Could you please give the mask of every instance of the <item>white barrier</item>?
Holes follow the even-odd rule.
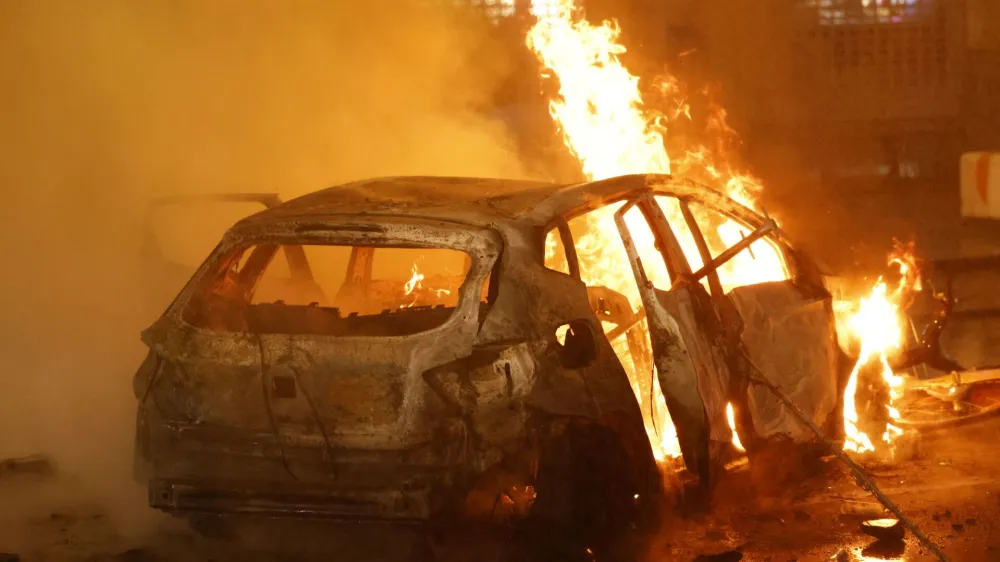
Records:
[[[963,217],[989,218],[1000,219],[1000,152],[972,152],[961,155],[960,177],[961,213]]]

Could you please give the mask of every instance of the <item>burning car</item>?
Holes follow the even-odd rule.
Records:
[[[259,513],[418,521],[451,515],[489,520],[531,518],[595,537],[653,511],[663,485],[656,461],[675,459],[707,487],[724,450],[732,447],[734,426],[751,457],[772,441],[809,442],[812,438],[771,394],[749,383],[755,372],[779,386],[818,426],[839,428],[838,390],[844,381],[830,297],[816,264],[792,247],[773,221],[706,187],[667,176],[635,175],[566,186],[506,180],[410,177],[363,181],[315,192],[250,215],[231,228],[161,316],[142,336],[150,352],[133,380],[138,406],[135,477],[149,486],[151,506],[173,513]]]

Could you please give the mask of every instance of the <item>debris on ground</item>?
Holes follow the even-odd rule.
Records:
[[[862,523],[861,528],[862,532],[879,540],[901,540],[905,534],[905,528],[898,519],[892,519],[888,518],[884,519],[869,520]]]
[[[881,504],[874,502],[863,502],[845,501],[841,506],[841,515],[869,518],[877,518],[881,516],[885,513],[885,509]]]
[[[904,541],[897,539],[892,540],[877,540],[865,547],[861,553],[864,559],[883,560],[894,560],[902,557],[905,550],[905,545]]]
[[[926,547],[942,562],[950,561],[940,547],[928,538],[911,519],[907,518],[902,512],[889,498],[885,496],[864,469],[828,438],[824,434],[778,387],[764,377],[763,373],[747,356],[746,361],[754,370],[756,375],[750,378],[751,383],[763,386],[784,403],[795,416],[814,433],[817,438],[850,469],[858,485],[869,492],[904,525],[911,531],[922,544]]]
[[[743,558],[743,554],[739,551],[733,550],[716,554],[708,555],[700,555],[695,558],[693,562],[740,562]]]
[[[951,510],[947,510],[942,513],[934,513],[932,516],[933,521],[938,522],[945,518],[950,519],[952,515],[950,511]]]
[[[849,553],[845,550],[841,549],[829,559],[838,562],[850,562],[850,557]]]
[[[38,454],[25,457],[5,459],[0,461],[0,476],[7,474],[19,474],[23,473],[32,474],[50,474],[54,472],[54,465],[49,457],[45,455]]]

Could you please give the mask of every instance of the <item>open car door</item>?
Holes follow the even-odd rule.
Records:
[[[820,427],[835,422],[840,369],[831,299],[818,274],[793,255],[790,279],[733,287],[725,293],[719,278],[719,268],[778,228],[769,218],[751,232],[745,232],[738,242],[713,256],[686,201],[680,201],[680,212],[692,235],[703,266],[694,272],[658,201],[649,192],[631,199],[614,216],[646,309],[657,377],[678,436],[686,467],[708,485],[715,447],[729,443],[732,436],[726,416],[727,402],[735,406],[741,440],[750,454],[768,438],[787,438],[802,442],[813,437],[763,386],[750,384],[753,378],[764,378],[778,386]],[[634,219],[647,221],[656,239],[656,255],[640,255],[626,219],[631,210]],[[670,277],[670,287],[661,287],[648,276],[642,258],[664,260]]]
[[[654,368],[671,418],[675,426],[685,465],[705,485],[709,483],[711,470],[711,441],[727,443],[731,440],[731,432],[726,422],[726,407],[730,370],[725,360],[720,321],[707,292],[693,277],[679,244],[651,195],[646,194],[628,202],[616,212],[615,220],[635,276],[647,317],[653,351]],[[660,254],[653,259],[662,259],[673,282],[672,287],[657,287],[647,274],[626,219],[632,209],[642,211],[634,220],[648,221]]]

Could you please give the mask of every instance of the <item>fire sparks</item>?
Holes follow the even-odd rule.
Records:
[[[860,344],[859,357],[851,373],[845,392],[843,413],[846,439],[844,449],[858,453],[862,453],[876,450],[875,442],[858,426],[861,422],[857,404],[857,394],[860,374],[868,368],[872,372],[877,370],[888,389],[888,398],[885,415],[887,420],[881,438],[882,443],[889,444],[903,431],[891,423],[901,417],[893,404],[899,396],[904,379],[893,372],[889,362],[890,355],[899,349],[904,339],[901,310],[914,292],[920,290],[919,277],[911,248],[899,248],[889,257],[889,263],[899,269],[900,279],[894,291],[890,293],[886,281],[880,278],[868,297],[862,298],[856,311],[847,322],[848,331]]]
[[[675,77],[660,78],[657,83],[666,113],[645,109],[638,81],[618,59],[626,51],[619,41],[619,29],[613,21],[594,26],[580,17],[572,0],[558,0],[554,15],[538,21],[529,32],[527,42],[545,68],[559,81],[559,95],[550,101],[550,113],[562,131],[565,144],[577,158],[587,179],[596,180],[634,173],[671,174],[671,162],[665,141],[666,118],[691,120],[691,108]],[[586,233],[577,238],[576,249],[581,266],[581,277],[588,286],[603,286],[625,295],[636,310],[643,306],[626,257],[616,250],[621,244],[612,215],[619,207],[612,205],[586,215]],[[644,409],[647,429],[657,460],[680,457],[680,446],[656,377],[637,369],[624,336],[611,343],[627,372],[640,405],[645,395],[654,401]],[[702,145],[684,148],[678,172],[715,185],[751,208],[760,186],[744,176],[727,172],[729,165]],[[787,279],[787,269],[780,253],[770,242],[761,239],[718,270],[723,288]],[[660,259],[654,238],[637,208],[625,216],[639,254],[654,285],[670,287],[671,281]],[[715,255],[751,233],[747,227],[727,217],[711,215],[705,208],[692,209],[704,232],[718,240],[722,248],[710,248]],[[701,268],[704,262],[675,200],[660,201],[693,270]],[[723,145],[734,133],[725,123],[725,112],[716,107],[705,130]],[[554,252],[554,244],[547,244],[547,252]],[[639,326],[646,331],[645,320]]]

